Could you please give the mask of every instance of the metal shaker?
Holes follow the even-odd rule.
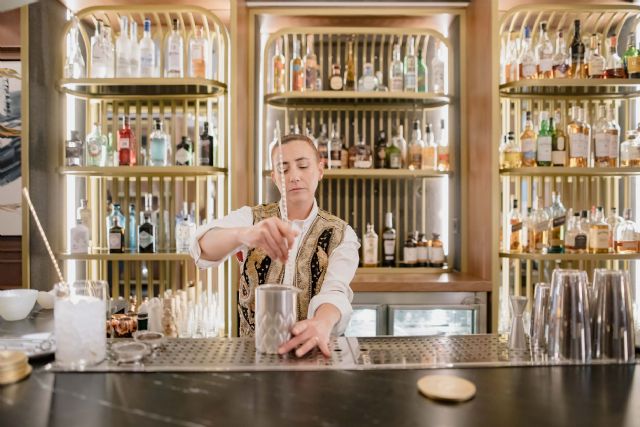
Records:
[[[297,320],[297,298],[300,290],[292,286],[273,284],[266,284],[257,287],[255,291],[255,342],[256,350],[261,353],[272,354],[277,354],[279,347],[291,338],[291,330]]]

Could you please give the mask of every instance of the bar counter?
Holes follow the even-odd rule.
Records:
[[[54,373],[44,370],[50,359],[46,359],[32,361],[35,370],[27,380],[0,388],[0,417],[2,426],[73,426],[176,425],[180,426],[237,425],[302,425],[309,426],[378,425],[401,426],[430,425],[556,426],[573,425],[632,426],[640,420],[640,374],[634,365],[447,369],[283,371],[275,372],[107,373]],[[467,403],[449,404],[432,401],[419,394],[416,385],[417,379],[430,374],[454,374],[472,381],[477,387],[476,397]],[[51,316],[32,315],[26,322],[0,322],[0,337],[13,336],[29,331],[49,329]]]

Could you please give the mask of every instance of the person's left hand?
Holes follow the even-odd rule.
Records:
[[[312,318],[297,322],[292,329],[292,333],[294,337],[284,344],[278,349],[278,353],[282,355],[297,347],[295,353],[298,358],[303,356],[317,346],[325,357],[329,357],[331,353],[329,346],[331,332],[333,328],[333,323],[324,319]]]

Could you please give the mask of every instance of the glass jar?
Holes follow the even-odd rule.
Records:
[[[640,142],[637,137],[637,130],[627,130],[626,140],[621,144],[620,149],[620,166],[625,167],[631,167],[640,166]]]

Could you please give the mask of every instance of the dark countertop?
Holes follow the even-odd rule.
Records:
[[[34,364],[34,374],[22,382],[0,388],[0,425],[5,426],[165,426],[289,426],[293,425],[316,426],[415,426],[420,425],[469,426],[635,426],[640,425],[640,373],[634,365],[418,370],[319,371],[200,373],[51,373],[43,370],[44,362]],[[421,397],[415,384],[422,375],[437,374],[456,374],[475,383],[478,393],[473,400],[460,404],[443,404]],[[0,322],[0,336],[20,332],[19,323]],[[34,326],[37,316],[27,322]]]

